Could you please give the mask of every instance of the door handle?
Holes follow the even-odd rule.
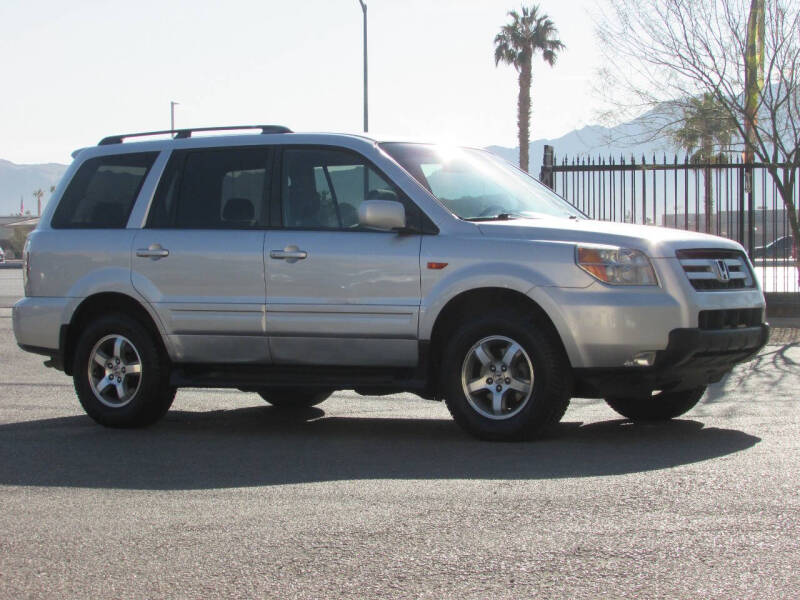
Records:
[[[148,248],[142,249],[141,248],[136,250],[136,256],[138,257],[151,258],[152,260],[156,260],[167,257],[169,254],[169,250],[162,248],[160,244],[151,244]]]
[[[270,258],[275,259],[288,259],[301,260],[307,258],[308,254],[306,251],[298,250],[270,250]]]

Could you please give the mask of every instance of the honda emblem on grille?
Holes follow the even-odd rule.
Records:
[[[724,259],[719,259],[714,261],[715,262],[717,279],[722,282],[726,282],[730,280],[730,274],[728,266]]]

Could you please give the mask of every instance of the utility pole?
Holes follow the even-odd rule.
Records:
[[[171,117],[170,131],[174,131],[175,129],[175,106],[179,104],[179,102],[174,101],[170,101],[170,119]]]
[[[363,14],[363,97],[364,106],[363,109],[363,118],[364,122],[363,126],[364,132],[368,132],[368,70],[367,47],[367,6],[365,0],[359,0]]]

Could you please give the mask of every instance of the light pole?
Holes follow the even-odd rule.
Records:
[[[364,106],[363,110],[364,128],[364,132],[368,132],[368,83],[367,40],[367,6],[365,0],[359,0],[363,14],[363,76],[364,80],[363,85],[363,92]]]
[[[174,115],[175,113],[175,106],[179,104],[179,102],[174,101],[170,101],[170,108],[171,120],[170,131],[174,131],[175,129],[174,123],[175,121]]]

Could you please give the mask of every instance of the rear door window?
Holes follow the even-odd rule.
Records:
[[[266,148],[234,148],[180,152],[174,153],[158,188],[148,225],[153,228],[212,229],[242,229],[266,226],[268,221],[267,199],[270,186],[270,150]]]
[[[68,228],[115,229],[125,228],[131,211],[144,181],[158,154],[157,152],[149,152],[106,156],[89,159],[80,167],[66,189],[54,214],[51,224],[53,228],[70,229]]]

